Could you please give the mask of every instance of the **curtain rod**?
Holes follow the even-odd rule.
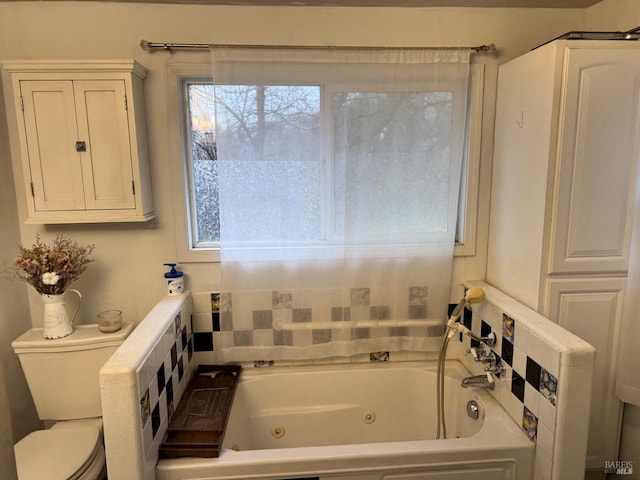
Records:
[[[158,49],[169,51],[176,49],[208,49],[212,47],[239,48],[272,48],[275,46],[257,45],[221,44],[216,45],[206,44],[184,43],[168,43],[150,42],[143,39],[140,42],[140,46],[143,50],[151,52]],[[277,48],[306,49],[312,50],[325,49],[348,48],[366,50],[389,50],[394,49],[415,50],[426,49],[449,48],[468,48],[476,53],[483,52],[497,52],[496,44],[492,44],[469,47],[382,47],[366,46],[352,47],[330,46],[277,46]]]

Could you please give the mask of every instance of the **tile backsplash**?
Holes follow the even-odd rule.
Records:
[[[483,287],[487,295],[486,301],[472,306],[473,313],[464,315],[463,323],[477,335],[486,336],[491,332],[496,336],[496,343],[490,348],[504,367],[504,372],[496,377],[496,387],[491,393],[536,445],[535,454],[534,480],[566,480],[566,471],[583,471],[588,429],[588,409],[592,378],[595,349],[585,342],[512,298],[483,282],[467,282],[466,287]],[[485,364],[474,360],[466,350],[477,346],[478,342],[464,335],[460,360],[473,374],[482,372]],[[564,442],[569,442],[576,450],[568,456]]]
[[[260,295],[261,301],[255,303],[249,309],[235,305],[231,294],[209,293],[194,293],[193,336],[193,345],[197,363],[222,363],[217,353],[222,343],[236,347],[251,346],[255,340],[264,346],[290,346],[327,344],[333,340],[364,340],[374,337],[370,328],[349,327],[344,322],[363,320],[380,322],[376,334],[383,330],[388,337],[407,337],[415,334],[430,337],[433,348],[420,352],[399,351],[389,352],[383,347],[369,353],[356,354],[349,358],[340,357],[342,362],[349,361],[427,360],[437,357],[436,351],[444,328],[440,325],[417,327],[396,325],[389,306],[376,304],[375,293],[368,288],[352,288],[344,304],[338,299],[325,310],[313,304],[313,297],[306,292],[273,292],[268,296]],[[428,286],[415,286],[407,289],[402,296],[406,304],[400,307],[411,320],[426,320]],[[255,358],[253,362],[260,365],[290,365],[292,361]],[[283,329],[277,325],[283,323],[301,328]],[[416,328],[422,329],[418,334]]]

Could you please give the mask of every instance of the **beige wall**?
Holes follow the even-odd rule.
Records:
[[[10,341],[29,328],[31,325],[25,285],[17,282],[12,283],[0,281],[0,473],[9,480],[16,478],[13,454],[13,443],[40,425],[36,412],[17,358],[10,349]],[[0,141],[0,218],[1,222],[0,247],[0,261],[5,260],[7,252],[13,252],[20,241],[17,207],[9,151],[7,142]],[[6,131],[6,123],[4,115],[0,115],[0,132]],[[0,109],[3,109],[3,97],[0,91]]]
[[[14,455],[13,454],[13,446],[14,442],[11,425],[11,419],[9,413],[9,407],[8,400],[6,395],[4,373],[2,369],[0,369],[0,400],[0,424],[4,425],[0,432],[0,469],[7,480],[17,480],[17,475]]]
[[[145,83],[153,191],[158,220],[145,225],[126,225],[41,227],[23,224],[26,213],[24,185],[18,181],[15,198],[3,198],[0,207],[3,223],[3,234],[0,238],[0,261],[13,258],[17,243],[30,244],[38,230],[46,239],[61,231],[83,243],[96,243],[95,262],[75,285],[84,295],[80,323],[94,323],[96,312],[109,308],[120,308],[129,320],[139,321],[165,292],[162,276],[164,263],[176,259],[174,207],[171,192],[173,177],[172,163],[181,161],[169,155],[168,115],[175,115],[167,107],[167,65],[171,62],[206,60],[206,54],[190,53],[143,52],[138,45],[141,39],[160,42],[279,44],[429,46],[495,43],[499,49],[499,56],[486,58],[485,110],[481,167],[478,240],[478,255],[455,260],[455,281],[484,278],[485,269],[496,72],[497,65],[569,30],[594,29],[627,29],[640,25],[640,6],[638,0],[605,0],[591,9],[361,8],[343,7],[249,7],[85,2],[0,2],[0,59],[107,58],[133,58],[150,69]],[[4,283],[0,284],[0,352],[10,359],[8,343],[30,325],[41,326],[42,306],[32,289]],[[10,159],[6,145],[10,141],[14,172],[21,174],[15,128],[6,126],[3,119],[0,124],[0,191],[4,196],[11,197],[4,183],[10,182]],[[218,288],[217,266],[213,264],[184,264],[189,289],[203,291]],[[15,431],[31,429],[31,423],[12,411]],[[14,372],[4,372],[8,391],[20,382]],[[23,401],[8,394],[11,405]],[[11,235],[4,236],[6,224]]]
[[[596,31],[626,31],[640,27],[640,3],[636,0],[602,0],[602,1],[585,10],[585,20],[584,29]]]

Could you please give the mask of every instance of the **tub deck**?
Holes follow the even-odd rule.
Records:
[[[157,480],[216,479],[272,479],[319,478],[323,480],[405,480],[446,478],[483,480],[529,480],[532,470],[534,445],[488,392],[459,388],[461,378],[469,373],[455,360],[447,369],[446,393],[448,429],[453,439],[435,440],[435,363],[356,365],[293,367],[275,367],[246,371],[240,383],[222,452],[217,459],[184,458],[159,461],[156,467]],[[477,401],[481,410],[480,420],[475,421],[466,416],[466,402],[470,399]],[[373,422],[366,414],[374,414]]]

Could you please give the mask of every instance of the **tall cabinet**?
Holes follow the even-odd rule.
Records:
[[[591,343],[597,350],[590,422],[587,468],[603,470],[604,462],[617,459],[622,407],[614,395],[617,341],[631,244],[631,225],[634,217],[633,200],[638,177],[640,90],[640,49],[635,42],[613,41],[559,40],[536,49],[499,67],[487,274],[487,281]]]

